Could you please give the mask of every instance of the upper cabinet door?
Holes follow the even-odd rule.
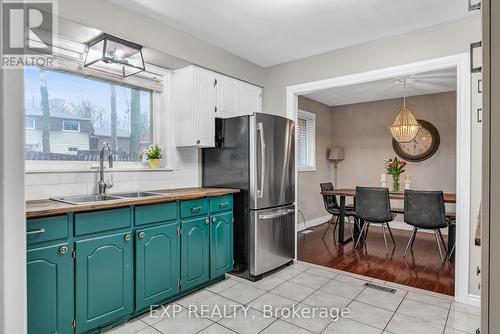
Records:
[[[214,139],[215,133],[215,119],[216,97],[216,80],[214,72],[199,68],[195,68],[194,75],[194,137],[195,145],[205,147],[214,147],[215,143]]]
[[[241,115],[250,115],[256,112],[262,112],[262,90],[260,87],[249,84],[240,81],[240,87]]]
[[[73,291],[73,259],[68,244],[64,244],[31,250],[27,251],[27,285],[28,327],[28,333],[32,334],[39,333],[45,333],[66,334],[73,333],[72,322],[74,306]]]
[[[233,117],[241,115],[240,90],[240,81],[223,75],[218,75],[217,78],[216,92],[217,96],[217,102],[216,117],[221,118],[226,118]]]

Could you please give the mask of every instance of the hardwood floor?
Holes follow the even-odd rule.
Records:
[[[298,245],[298,259],[303,261],[383,280],[449,295],[454,295],[454,267],[448,260],[445,264],[441,263],[435,239],[434,234],[422,232],[418,233],[413,247],[413,251],[403,258],[403,253],[411,231],[397,230],[393,229],[396,246],[390,255],[386,255],[381,228],[371,224],[366,244],[361,243],[355,252],[352,242],[342,245],[334,243],[332,236],[333,227],[329,229],[324,241],[321,239],[327,224],[315,226],[313,232],[306,234],[298,233],[297,239]],[[347,227],[345,233],[349,233]]]

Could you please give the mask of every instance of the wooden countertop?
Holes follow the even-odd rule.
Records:
[[[73,205],[48,199],[40,200],[34,200],[26,201],[26,218],[36,218],[50,216],[72,212],[91,211],[115,208],[123,207],[131,205],[143,205],[165,203],[180,200],[188,200],[206,197],[214,197],[237,193],[241,190],[236,189],[220,188],[207,188],[199,187],[197,188],[165,189],[159,190],[151,190],[151,192],[163,193],[162,195],[137,198],[124,199],[109,201],[98,203]]]

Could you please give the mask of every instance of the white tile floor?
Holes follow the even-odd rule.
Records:
[[[268,334],[279,333],[301,334],[314,333],[370,334],[383,333],[403,334],[422,333],[456,334],[475,333],[480,323],[479,308],[453,302],[451,297],[381,281],[373,280],[377,284],[390,286],[398,291],[394,294],[364,287],[364,283],[372,279],[309,264],[299,262],[255,283],[232,276],[221,282],[194,293],[169,305],[170,315],[175,308],[178,312],[174,318],[162,317],[163,309],[157,310],[153,316],[147,315],[107,332],[114,334],[196,333],[211,334],[239,333],[243,334],[262,333]],[[275,309],[296,307],[308,309],[324,307],[341,309],[346,307],[350,312],[349,317],[344,317],[334,320],[330,317],[294,317],[278,314],[270,317],[263,314],[265,305],[270,305]],[[196,305],[199,316],[194,316],[189,310],[190,305]],[[225,315],[214,312],[226,310]]]

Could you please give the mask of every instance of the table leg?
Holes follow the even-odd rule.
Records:
[[[344,229],[345,225],[345,196],[340,196],[340,209],[339,222],[338,227],[339,225],[338,236],[338,241],[340,244],[344,244],[351,240],[350,239],[346,240],[345,239]]]

